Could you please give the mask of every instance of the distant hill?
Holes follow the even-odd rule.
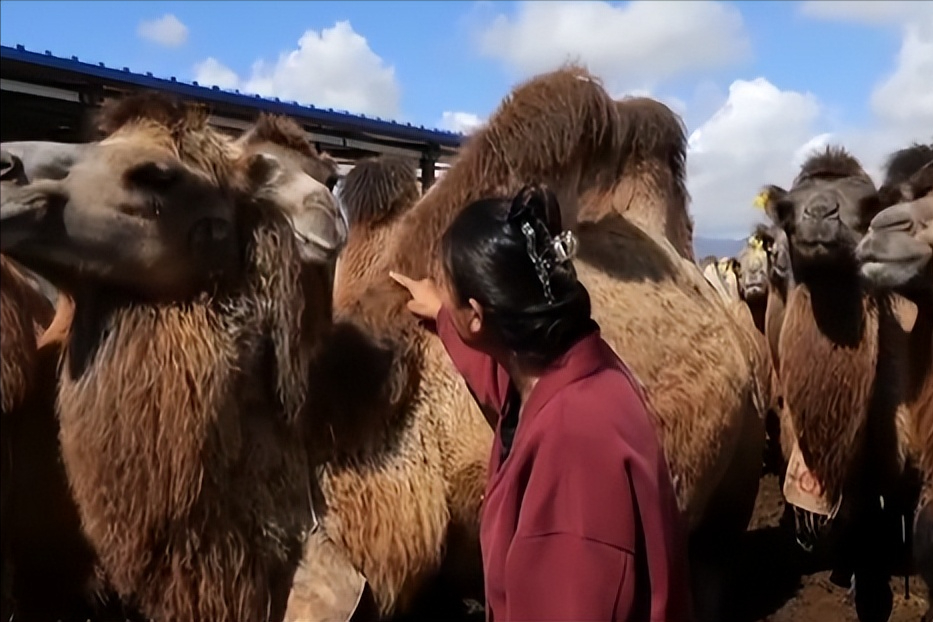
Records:
[[[694,237],[694,250],[696,258],[698,262],[708,255],[714,255],[717,257],[734,256],[740,251],[744,243],[744,239],[725,239]]]

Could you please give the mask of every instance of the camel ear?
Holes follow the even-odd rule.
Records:
[[[256,153],[248,156],[247,165],[247,172],[250,182],[254,188],[260,188],[272,184],[281,172],[283,168],[280,161],[275,156],[265,153]]]
[[[0,153],[0,181],[6,181],[15,182],[21,184],[27,183],[23,162],[19,157],[3,149]]]
[[[787,197],[788,192],[779,186],[773,185],[769,185],[764,188],[756,197],[754,205],[765,213],[772,222],[778,225],[782,224],[784,219],[782,219],[778,209],[778,204]]]

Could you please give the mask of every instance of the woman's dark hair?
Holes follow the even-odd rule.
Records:
[[[472,297],[484,308],[484,321],[502,345],[515,352],[524,362],[537,366],[548,366],[580,338],[594,329],[589,293],[578,280],[571,260],[575,241],[569,233],[561,231],[560,211],[557,199],[553,192],[540,184],[523,187],[514,198],[492,198],[474,201],[458,215],[443,236],[442,249],[446,271],[457,303],[466,304]]]

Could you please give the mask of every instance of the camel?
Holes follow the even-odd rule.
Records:
[[[789,192],[773,185],[769,190],[767,210],[786,235],[794,284],[788,295],[778,346],[779,375],[786,414],[780,440],[790,461],[785,491],[798,516],[807,518],[808,527],[798,527],[798,535],[810,539],[832,533],[840,546],[834,547],[837,568],[852,572],[857,579],[856,607],[860,620],[886,620],[891,611],[890,566],[882,536],[877,535],[907,502],[906,475],[905,414],[900,374],[906,349],[891,298],[867,293],[860,283],[853,251],[879,207],[877,189],[858,161],[841,147],[832,146],[812,155],[802,166]],[[797,475],[817,481],[817,492],[806,495],[794,484]],[[883,508],[878,505],[879,496],[886,498]]]
[[[158,619],[215,620],[280,620],[306,532],[315,524],[314,484],[306,433],[309,356],[303,336],[319,334],[320,328],[301,325],[305,300],[299,281],[303,253],[300,235],[321,247],[309,254],[327,256],[341,245],[336,204],[319,206],[330,218],[314,217],[314,230],[296,230],[304,201],[287,213],[264,193],[286,169],[274,155],[231,148],[230,140],[207,127],[206,114],[148,96],[123,99],[104,110],[102,126],[110,136],[89,148],[62,181],[37,181],[3,203],[0,248],[74,295],[74,319],[68,331],[58,392],[62,457],[83,527],[109,585],[146,615]],[[68,227],[50,226],[37,216],[53,204]],[[329,324],[328,312],[314,314]]]
[[[920,179],[921,170],[912,180],[898,181],[896,186],[907,201],[887,208],[872,219],[868,232],[857,248],[856,255],[861,264],[861,277],[875,290],[899,293],[917,304],[917,314],[909,338],[910,365],[907,395],[913,418],[913,434],[920,457],[923,486],[914,524],[914,560],[927,586],[933,589],[933,193]],[[933,608],[932,604],[925,619],[931,619]]]
[[[39,371],[36,334],[44,329],[52,319],[52,308],[46,299],[29,283],[29,279],[11,259],[0,254],[0,422],[2,426],[0,456],[3,463],[0,487],[0,523],[3,527],[0,545],[0,570],[3,588],[0,594],[0,617],[8,621],[15,611],[13,590],[14,568],[12,549],[15,540],[11,528],[13,499],[14,431],[20,419],[30,416],[33,396],[43,379]],[[11,191],[27,182],[22,160],[4,149],[0,154],[2,165],[0,172],[0,191],[5,199]]]
[[[460,208],[476,198],[508,194],[530,180],[549,184],[559,196],[564,222],[575,224],[582,245],[577,270],[590,291],[604,335],[642,378],[658,417],[681,504],[697,542],[707,535],[709,546],[695,548],[711,557],[726,547],[711,544],[725,534],[736,537],[746,528],[757,492],[763,438],[761,380],[756,375],[751,336],[743,334],[693,263],[683,258],[666,239],[650,235],[624,219],[625,204],[613,200],[623,170],[642,176],[630,182],[655,205],[686,212],[681,166],[640,167],[622,158],[651,158],[657,153],[685,153],[686,139],[678,119],[668,117],[676,143],[649,150],[637,149],[657,127],[657,115],[621,117],[620,108],[589,73],[579,67],[569,67],[531,79],[515,88],[483,128],[474,133],[444,177],[392,226],[391,241],[379,252],[365,278],[339,280],[335,317],[353,346],[344,348],[348,373],[366,360],[368,369],[383,360],[384,375],[370,392],[354,391],[355,404],[341,404],[342,418],[359,418],[347,445],[366,448],[331,464],[323,481],[329,509],[323,527],[365,576],[384,616],[406,611],[434,575],[451,571],[451,542],[460,550],[474,549],[469,561],[479,571],[476,532],[492,433],[437,340],[407,314],[405,294],[385,277],[390,268],[417,278],[443,278],[438,251],[440,235]],[[462,556],[456,576],[468,575]]]
[[[337,275],[335,285],[335,307],[340,308],[351,302],[340,297],[344,291],[339,284],[346,281],[371,280],[378,275],[372,273],[379,251],[389,243],[393,224],[417,202],[421,195],[418,179],[412,163],[404,158],[388,156],[359,160],[344,179],[340,200],[347,220],[349,229],[347,245],[338,261]]]

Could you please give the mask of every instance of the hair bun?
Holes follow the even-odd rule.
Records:
[[[542,184],[528,184],[519,190],[512,200],[508,216],[509,222],[520,224],[526,222],[536,225],[542,224],[552,238],[562,232],[560,208],[556,195],[546,186]]]

